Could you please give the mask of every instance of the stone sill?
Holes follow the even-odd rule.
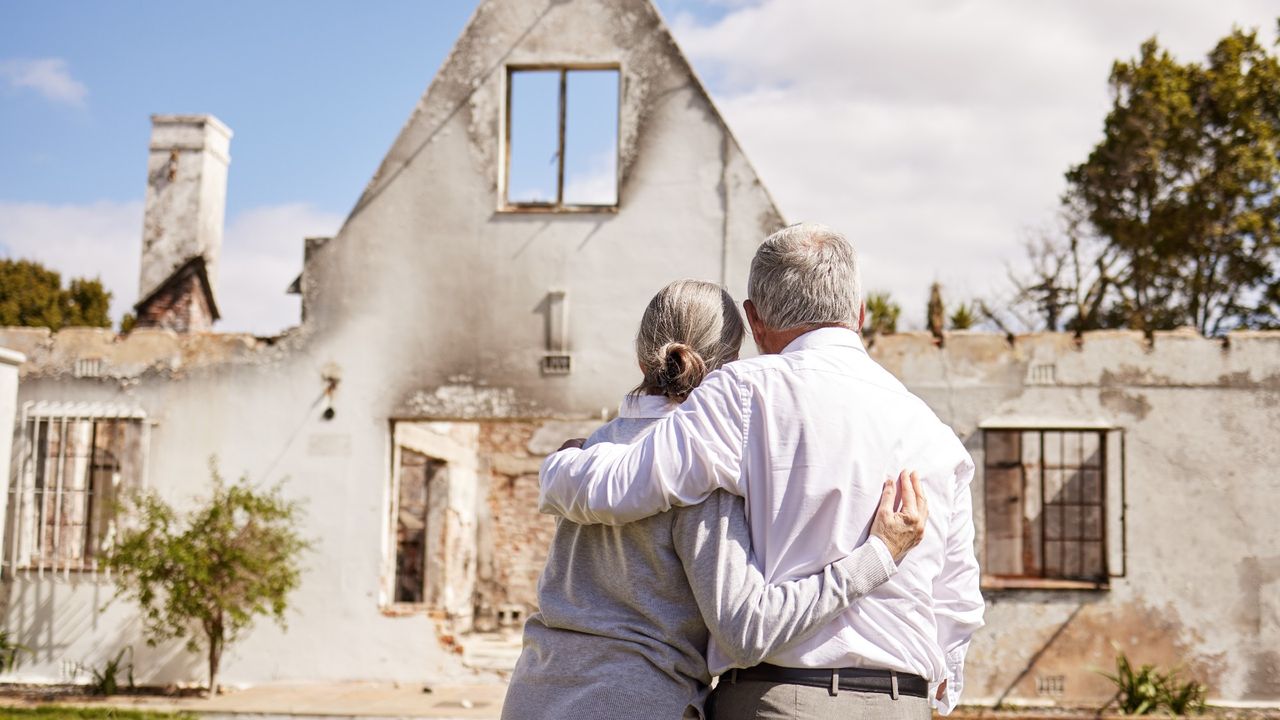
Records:
[[[982,590],[998,591],[1009,590],[1085,590],[1094,591],[1109,590],[1109,583],[1105,581],[1089,581],[1035,578],[1024,578],[989,576],[984,575],[981,579],[980,586]]]
[[[617,214],[620,208],[616,205],[564,205],[560,206],[548,205],[506,205],[498,208],[497,213],[501,215],[544,214]]]

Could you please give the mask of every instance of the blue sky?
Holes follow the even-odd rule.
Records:
[[[464,0],[341,2],[306,0],[236,1],[223,3],[113,1],[11,0],[0,4],[0,59],[60,58],[68,75],[85,88],[82,99],[49,100],[34,90],[0,86],[0,200],[80,203],[137,199],[143,188],[150,113],[214,113],[234,130],[233,163],[228,191],[228,216],[258,206],[302,201],[337,214],[348,212],[467,21],[474,5]],[[725,13],[725,5],[682,1],[659,4],[665,9],[711,20]]]
[[[996,295],[1028,229],[1051,224],[1064,172],[1096,143],[1107,104],[1106,76],[1113,59],[1130,56],[1153,33],[1183,58],[1200,58],[1234,24],[1261,28],[1270,43],[1277,13],[1273,0],[1059,0],[1031,3],[1020,0],[900,3],[893,0],[658,0],[658,6],[789,220],[823,220],[848,232],[862,252],[866,286],[890,291],[903,302],[905,326],[920,326],[928,283],[940,279],[952,299]],[[333,233],[354,203],[473,11],[471,0],[196,2],[6,0],[0,3],[0,255],[35,257],[71,275],[99,275],[114,292],[117,317],[134,302],[150,113],[213,113],[234,129],[222,271],[223,329],[272,333],[297,321],[296,300],[281,293],[300,267],[303,235]]]
[[[0,47],[4,57],[29,58],[57,57],[65,60],[69,74],[87,89],[81,102],[49,101],[30,90],[0,89],[0,199],[73,203],[137,199],[144,187],[149,115],[156,112],[212,112],[234,129],[233,162],[228,191],[228,215],[261,205],[303,201],[332,212],[348,211],[463,26],[472,9],[462,2],[322,3],[293,1],[210,3],[177,2],[6,2],[0,6]]]

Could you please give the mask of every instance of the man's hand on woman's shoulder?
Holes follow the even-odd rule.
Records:
[[[903,470],[897,479],[887,478],[883,486],[881,500],[874,519],[870,533],[884,542],[896,563],[900,563],[908,551],[920,543],[924,535],[928,511],[927,501],[917,474]]]

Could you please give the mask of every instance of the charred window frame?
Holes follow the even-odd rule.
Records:
[[[984,428],[983,519],[983,587],[990,589],[1027,588],[1050,589],[1107,589],[1110,578],[1124,575],[1124,494],[1123,433],[1110,428]]]
[[[505,75],[499,186],[499,211],[518,213],[616,213],[619,203],[619,158],[622,94],[622,67],[615,63],[578,63],[574,64],[524,64],[507,66]],[[527,130],[517,116],[521,82],[536,77],[557,82],[555,118],[551,128],[533,129],[551,150],[550,155],[522,147],[521,135]],[[521,170],[529,163],[536,165],[543,162],[554,167],[554,178],[547,176],[545,192],[530,192],[522,185]],[[582,118],[599,118],[594,127],[597,142],[607,133],[608,151],[600,153],[577,147],[579,138],[578,123]],[[612,88],[612,102],[600,102],[587,109],[574,102],[591,94],[576,86],[579,79],[601,81]],[[590,153],[591,157],[578,159],[580,153]],[[602,167],[594,168],[594,160],[601,160]],[[513,170],[513,158],[520,156]]]
[[[150,426],[141,410],[107,406],[30,403],[23,410],[19,451],[14,475],[8,489],[5,540],[7,545],[2,562],[7,573],[24,572],[40,576],[98,571],[101,558],[109,551],[118,531],[118,503],[129,490],[145,487]]]

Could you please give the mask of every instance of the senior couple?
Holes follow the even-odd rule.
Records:
[[[745,330],[735,303],[718,285],[695,281],[673,282],[654,297],[643,314],[635,345],[643,381],[623,399],[617,419],[547,458],[541,472],[541,510],[561,516],[539,588],[540,609],[525,625],[524,646],[506,697],[502,716],[513,720],[595,718],[928,718],[934,706],[946,715],[959,700],[969,636],[983,624],[969,487],[974,464],[954,433],[867,354],[858,335],[864,316],[855,250],[844,237],[825,226],[802,224],[779,231],[760,245],[751,266],[744,312],[761,356],[737,360]]]

